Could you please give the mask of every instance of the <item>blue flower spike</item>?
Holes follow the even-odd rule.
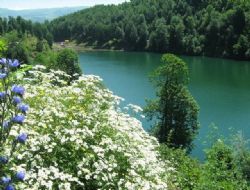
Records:
[[[6,64],[7,63],[7,59],[5,58],[1,58],[0,60],[0,64]]]
[[[3,144],[13,142],[15,146],[18,143],[23,144],[27,141],[28,135],[25,133],[20,133],[14,141],[8,139],[11,129],[12,124],[18,124],[22,125],[24,121],[26,116],[26,112],[29,110],[29,106],[23,103],[22,104],[22,99],[25,92],[25,88],[20,85],[12,83],[11,78],[9,79],[10,74],[9,73],[15,70],[20,66],[20,62],[16,59],[12,59],[0,58],[0,83],[1,88],[0,95],[0,104],[4,106],[2,106],[2,112],[7,114],[2,114],[2,118],[0,124],[0,134],[3,138]],[[12,173],[8,167],[5,167],[9,161],[12,156],[12,152],[8,154],[0,155],[0,173],[2,174],[0,177],[0,190],[15,190],[15,183],[19,181],[19,182],[24,181],[25,177],[25,171],[17,171],[13,178],[6,176],[7,174]],[[5,152],[4,146],[3,149],[1,143],[1,152]],[[12,116],[12,118],[8,117]]]
[[[11,182],[11,178],[7,177],[2,177],[1,180],[2,183],[5,184],[9,184]]]
[[[4,92],[0,92],[0,99],[4,99],[6,95],[6,93]]]
[[[0,156],[0,164],[7,164],[8,162],[8,158],[4,156]]]
[[[3,123],[3,127],[5,130],[9,128],[10,126],[10,121],[4,121]]]
[[[6,186],[5,190],[15,190],[14,186],[11,184],[10,184]]]
[[[15,115],[17,116],[13,117],[12,121],[15,123],[22,124],[24,121],[25,120],[25,116],[23,115]]]
[[[19,104],[23,101],[22,100],[20,97],[16,96],[14,96],[13,99],[13,103],[15,104]]]
[[[16,178],[21,181],[23,181],[25,177],[25,172],[21,171],[20,171],[16,173]]]
[[[16,85],[13,85],[11,90],[13,90],[11,91],[15,93],[15,94],[23,96],[25,91],[24,87]]]
[[[29,106],[25,104],[22,104],[18,106],[18,108],[21,112],[26,113],[28,111],[29,107]]]
[[[24,143],[25,143],[28,137],[29,136],[25,133],[21,133],[17,138],[17,140],[18,142],[23,144]]]
[[[0,73],[0,79],[3,79],[7,77],[7,74],[5,73]]]
[[[18,67],[20,65],[19,61],[15,59],[16,60],[11,61],[13,60],[9,60],[9,66],[13,68]]]

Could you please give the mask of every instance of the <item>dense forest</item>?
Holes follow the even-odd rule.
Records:
[[[146,50],[158,52],[169,52],[177,54],[197,55],[201,55],[241,59],[250,59],[250,2],[245,0],[159,0],[155,1],[149,0],[131,0],[131,2],[121,4],[117,6],[115,5],[106,6],[102,5],[91,8],[66,16],[53,20],[50,25],[55,41],[61,41],[68,39],[75,40],[79,43],[85,42],[85,43],[99,47],[114,48],[132,50]]]
[[[42,24],[28,21],[19,16],[19,17],[0,18],[0,35],[10,31],[17,30],[20,34],[29,33],[41,39],[46,39],[51,46],[53,39],[58,42],[66,40],[71,40],[93,46],[99,48],[109,48],[122,49],[134,51],[143,51],[166,52],[178,54],[193,55],[201,55],[230,58],[246,60],[250,60],[250,2],[243,0],[199,0],[195,1],[191,0],[160,0],[156,1],[146,0],[130,0],[132,1],[118,5],[101,5],[79,11],[75,13],[55,19],[50,22],[46,21]]]
[[[15,31],[18,33],[19,37],[21,37],[28,34],[36,37],[41,40],[43,39],[47,40],[50,45],[51,47],[53,42],[53,37],[50,31],[49,30],[49,23],[50,22],[46,21],[43,23],[39,23],[37,22],[33,23],[32,21],[28,20],[26,20],[20,16],[16,17],[12,17],[10,16],[7,18],[1,18],[0,16],[0,36],[3,36],[8,33]]]

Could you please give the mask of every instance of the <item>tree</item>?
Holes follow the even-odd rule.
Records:
[[[182,41],[184,33],[185,27],[183,23],[182,18],[178,16],[173,16],[170,23],[170,33],[169,44],[171,52],[176,52],[174,53],[181,52],[182,48]]]
[[[138,35],[137,30],[135,26],[132,22],[128,22],[128,23],[125,27],[125,43],[127,47],[127,48],[132,49],[134,49],[135,45],[136,44],[138,39]]]
[[[238,40],[237,45],[236,43],[233,47],[233,51],[235,55],[236,56],[240,57],[244,57],[248,49],[249,45],[247,37],[243,35],[240,35],[239,39]]]
[[[27,64],[29,63],[29,59],[28,52],[24,45],[22,43],[18,42],[11,42],[8,46],[8,48],[6,52],[7,58],[11,58],[12,59],[17,58],[20,62],[22,64]]]
[[[36,45],[36,49],[38,52],[42,52],[44,48],[43,45],[44,47],[43,42],[42,40],[38,40],[37,44]]]
[[[164,52],[168,50],[169,48],[169,33],[167,25],[165,24],[166,22],[164,18],[156,20],[155,27],[155,31],[152,31],[150,35],[149,42],[149,47],[150,49],[155,51]]]
[[[170,147],[179,148],[186,148],[188,152],[192,149],[192,142],[199,128],[198,115],[199,108],[196,102],[188,90],[187,85],[189,80],[189,76],[188,69],[186,63],[179,58],[172,54],[164,54],[162,57],[162,61],[164,65],[159,67],[152,76],[152,81],[155,83],[158,90],[157,93],[157,99],[153,101],[149,101],[147,107],[145,108],[145,112],[149,119],[156,121],[156,124],[153,128],[153,132],[158,139],[160,143],[167,143]]]
[[[46,35],[46,39],[50,48],[52,48],[53,44],[53,37],[51,33],[47,33]]]
[[[142,49],[143,51],[147,45],[148,36],[149,34],[148,29],[144,15],[140,15],[138,24],[137,26],[138,36],[137,49]]]
[[[245,18],[244,10],[243,10],[239,8],[237,8],[233,17],[233,24],[235,31],[236,34],[241,34],[244,29],[246,23]]]
[[[62,49],[58,54],[57,58],[57,62],[56,69],[59,69],[66,72],[68,75],[73,76],[75,74],[80,74],[82,73],[79,65],[78,57],[76,52],[71,49]]]

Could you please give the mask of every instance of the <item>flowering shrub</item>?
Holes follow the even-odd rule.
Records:
[[[22,103],[22,99],[25,91],[24,87],[14,84],[12,84],[14,79],[11,72],[19,66],[19,62],[16,60],[11,60],[3,58],[0,61],[0,114],[0,163],[0,175],[1,179],[0,186],[1,189],[10,190],[14,190],[14,184],[24,180],[25,176],[25,172],[21,170],[11,170],[10,167],[12,163],[15,159],[15,154],[16,150],[20,147],[20,144],[24,144],[27,138],[27,134],[21,131],[20,125],[24,123],[26,113],[30,107],[27,105]],[[11,132],[16,131],[13,133]]]
[[[60,71],[53,71],[44,74],[42,66],[37,66],[29,73],[31,77],[23,79],[25,88],[27,91],[25,96],[31,107],[24,128],[29,131],[29,138],[26,143],[28,150],[20,149],[18,156],[18,161],[12,165],[12,169],[27,170],[26,179],[26,183],[19,184],[19,188],[27,190],[48,189],[72,190],[79,189],[131,189],[135,190],[139,189],[148,190],[160,189],[165,190],[170,188],[169,177],[172,172],[173,174],[173,169],[168,162],[160,160],[157,150],[158,146],[157,140],[146,133],[138,120],[121,111],[119,107],[120,98],[114,95],[102,86],[100,77],[94,76],[80,76],[78,80],[74,81],[69,86],[63,79],[69,76]]]

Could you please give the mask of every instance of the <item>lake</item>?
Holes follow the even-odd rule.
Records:
[[[206,137],[211,130],[209,126],[213,123],[219,127],[215,135],[221,135],[228,137],[233,132],[241,131],[245,138],[250,138],[250,62],[241,62],[239,61],[202,57],[182,56],[182,59],[187,62],[190,73],[190,83],[189,88],[192,94],[198,103],[200,107],[199,119],[201,126],[199,133],[195,141],[195,146],[192,155],[202,160],[204,156],[203,150],[207,145],[202,142],[209,140]],[[84,73],[98,75],[104,80],[104,84],[117,95],[125,98],[125,102],[121,105],[125,105],[129,103],[136,104],[140,106],[145,106],[145,99],[155,98],[155,90],[153,86],[149,81],[148,76],[152,71],[160,65],[161,54],[132,52],[114,52],[110,51],[104,52],[99,51],[97,52],[85,52],[79,54],[81,67]],[[151,127],[150,123],[145,120],[141,119],[143,126],[147,130]]]

